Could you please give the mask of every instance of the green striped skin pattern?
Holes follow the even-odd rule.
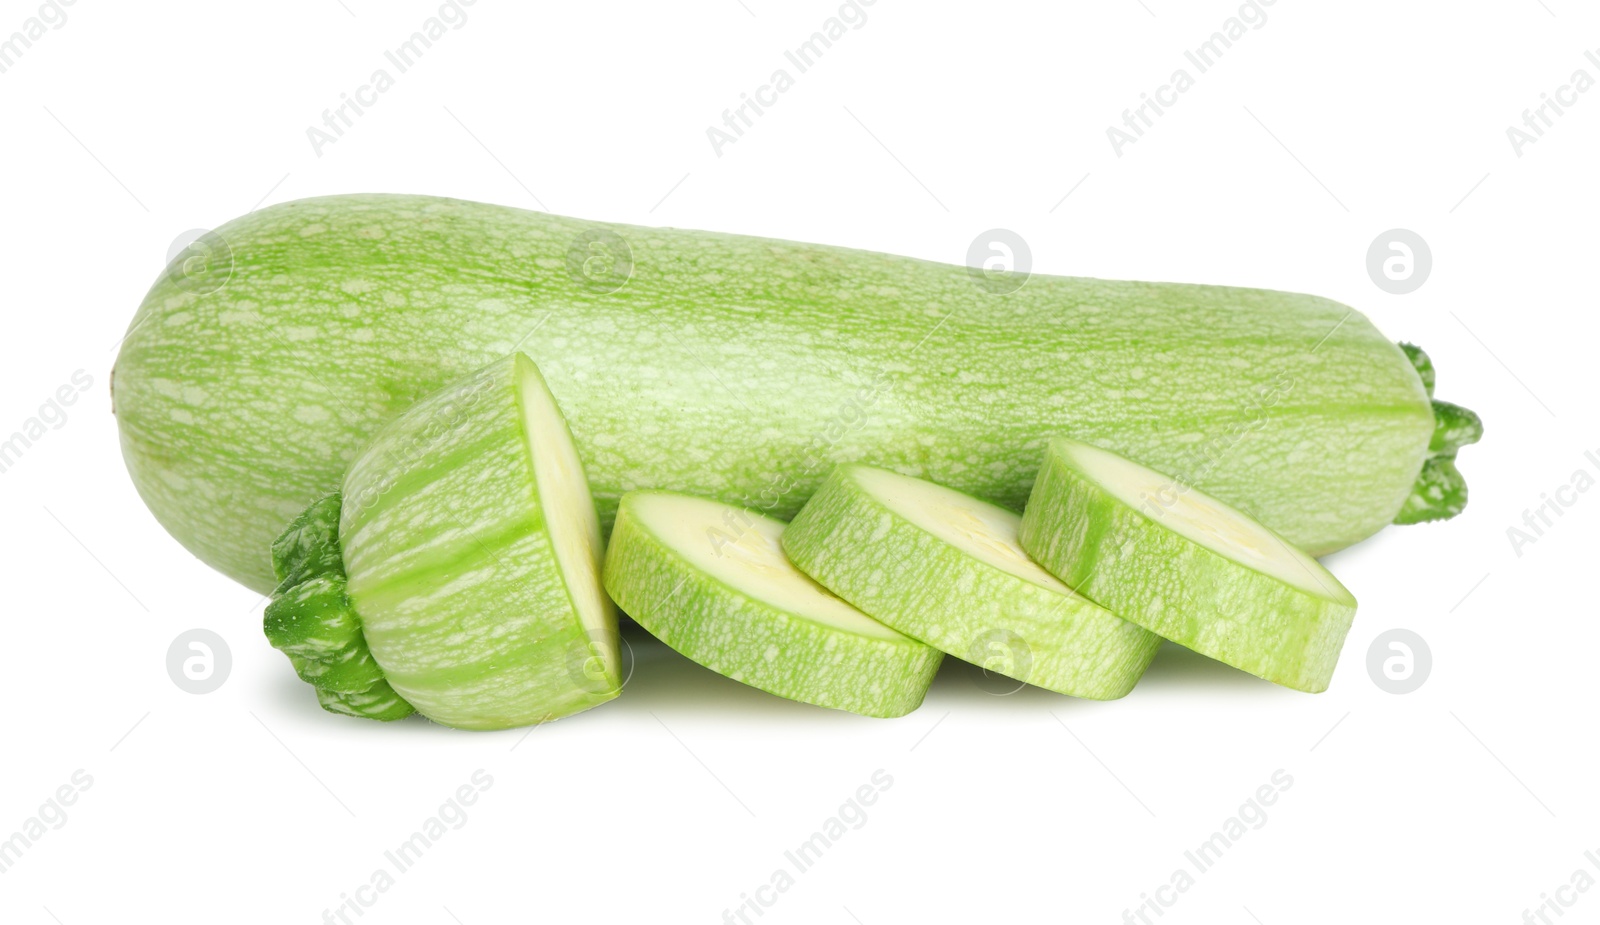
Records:
[[[873,717],[897,717],[919,707],[944,654],[907,637],[879,638],[844,632],[744,593],[708,574],[673,544],[664,541],[644,518],[632,515],[632,502],[656,492],[640,492],[624,496],[608,546],[605,565],[605,587],[620,608],[668,646],[713,671],[781,697]]]
[[[1052,440],[1022,520],[1021,544],[1037,562],[1085,595],[1120,616],[1185,647],[1281,685],[1310,693],[1327,688],[1356,609],[1356,599],[1324,569],[1316,580],[1328,593],[1311,594],[1193,542],[1119,499],[1078,469],[1070,459],[1071,440]]]
[[[587,631],[579,615],[580,589],[570,588],[546,522],[524,418],[521,383],[539,374],[521,354],[497,361],[426,398],[383,429],[345,474],[340,532],[349,594],[361,619],[367,643],[393,687],[431,721],[464,729],[497,729],[555,720],[614,698],[620,691],[614,610],[603,633]]]
[[[1009,295],[987,291],[965,267],[827,246],[706,232],[608,225],[516,209],[428,197],[370,194],[304,200],[255,211],[218,228],[226,272],[188,278],[182,255],[149,291],[121,348],[112,382],[125,462],[141,495],[167,531],[203,560],[253,588],[272,587],[266,545],[308,502],[337,487],[340,473],[381,427],[421,397],[517,348],[538,363],[570,423],[605,526],[624,492],[641,488],[680,490],[791,518],[837,462],[865,462],[931,480],[1020,512],[1048,436],[1070,433],[1181,477],[1239,505],[1318,555],[1363,539],[1392,520],[1418,475],[1434,425],[1427,395],[1409,359],[1359,314],[1321,297],[1237,288],[1035,276]],[[615,234],[628,248],[608,263],[596,251],[622,249],[580,236]]]
[[[342,498],[336,493],[318,500],[299,515],[272,545],[273,564],[280,583],[264,613],[263,628],[270,644],[286,654],[299,677],[314,687],[319,704],[327,711],[388,722],[411,715],[416,710],[393,690],[367,647],[358,615],[348,597],[338,533]]]
[[[791,560],[803,571],[865,613],[895,629],[946,652],[1021,681],[1077,697],[1104,700],[1126,696],[1151,662],[1162,640],[1157,635],[1121,619],[1069,589],[1045,587],[982,560],[897,513],[860,482],[862,466],[839,466],[783,533],[783,545]],[[995,508],[995,519],[1019,520],[1014,513]]]

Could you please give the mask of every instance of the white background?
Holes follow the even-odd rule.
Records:
[[[934,3],[882,0],[737,143],[715,156],[705,131],[838,9],[836,3],[721,0],[675,4],[538,4],[483,0],[336,143],[316,156],[305,132],[439,8],[433,2],[78,3],[0,77],[5,196],[0,434],[10,434],[80,368],[94,385],[0,480],[0,561],[4,564],[0,839],[19,828],[80,767],[94,783],[0,879],[0,922],[319,922],[480,767],[494,778],[468,815],[366,911],[362,923],[720,922],[879,768],[894,782],[854,828],[755,921],[883,925],[911,921],[1121,921],[1280,768],[1294,784],[1160,922],[1515,922],[1573,876],[1600,842],[1594,770],[1597,492],[1587,493],[1519,557],[1506,531],[1571,477],[1600,442],[1594,406],[1597,91],[1588,93],[1518,157],[1505,129],[1570,78],[1600,41],[1600,16],[1574,0],[1455,4],[1283,0],[1119,159],[1104,132],[1238,9],[1232,2]],[[1390,335],[1424,344],[1439,365],[1439,395],[1482,412],[1488,437],[1461,455],[1473,496],[1466,515],[1444,524],[1392,529],[1327,561],[1362,601],[1339,671],[1325,695],[1293,693],[1169,646],[1125,701],[1093,705],[1035,690],[993,697],[974,670],[951,659],[922,709],[900,720],[876,721],[793,704],[719,678],[638,637],[633,681],[618,702],[527,734],[463,734],[416,721],[384,726],[324,714],[260,634],[260,597],[208,570],[162,532],[125,477],[105,385],[118,339],[177,236],[276,201],[351,191],[426,192],[614,221],[714,229],[841,244],[958,262],[981,229],[1013,228],[1031,243],[1036,272],[1251,285],[1314,292],[1357,306]],[[1381,293],[1364,269],[1368,244],[1395,226],[1415,230],[1432,245],[1433,275],[1410,296]],[[1396,626],[1416,630],[1432,646],[1434,671],[1415,694],[1384,694],[1363,664],[1373,637]],[[232,675],[215,694],[188,695],[167,678],[167,646],[195,626],[215,629],[232,648]],[[0,36],[36,13],[35,1],[4,0]],[[1567,922],[1600,917],[1600,888],[1574,897]]]

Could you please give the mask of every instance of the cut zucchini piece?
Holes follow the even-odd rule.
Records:
[[[1258,676],[1295,689],[1314,692],[1326,689],[1356,609],[1356,599],[1320,563],[1247,515],[1179,481],[1104,450],[1064,438],[1051,439],[1023,518],[1020,537],[1023,548],[1049,571],[1107,609],[1174,642]]]
[[[1075,592],[1028,557],[1018,541],[1019,515],[942,486],[867,465],[838,466],[783,534],[783,547],[795,565],[827,588],[886,625],[944,651],[1014,679],[1073,696],[1102,700],[1122,697],[1131,690],[1156,653],[1161,637],[1118,617]]]
[[[785,523],[733,506],[676,493],[645,491],[624,495],[605,559],[604,585],[620,608],[667,645],[710,670],[782,697],[874,717],[902,716],[919,706],[944,655],[870,618],[823,588],[789,563],[780,546]]]
[[[348,595],[358,615],[366,644],[394,692],[436,723],[468,729],[496,729],[547,721],[578,712],[618,696],[620,679],[615,609],[600,587],[601,544],[597,514],[566,424],[533,361],[516,353],[424,399],[385,428],[345,474],[339,533]]]

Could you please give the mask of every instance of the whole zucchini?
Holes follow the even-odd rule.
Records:
[[[141,496],[170,533],[204,561],[258,591],[273,587],[270,543],[310,502],[337,488],[344,467],[384,424],[424,395],[516,349],[534,358],[569,420],[607,530],[624,491],[658,488],[701,495],[790,518],[839,461],[877,464],[1021,510],[1049,436],[1072,435],[1166,472],[1240,507],[1316,555],[1356,542],[1396,518],[1430,456],[1436,419],[1414,362],[1356,312],[1317,296],[1235,288],[1037,276],[998,280],[958,266],[826,246],[704,232],[608,225],[491,205],[427,197],[369,194],[302,200],[244,215],[209,234],[174,261],[146,296],[118,356],[112,388],[126,462]],[[1409,520],[1428,518],[1429,499],[1411,498]]]

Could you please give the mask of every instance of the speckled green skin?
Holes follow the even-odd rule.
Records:
[[[1132,689],[1159,649],[1161,637],[1121,619],[1079,595],[1051,590],[981,560],[904,518],[875,497],[855,476],[863,466],[841,466],[819,488],[783,534],[784,550],[797,567],[868,615],[934,647],[1013,678],[1067,695],[1102,700],[1121,698]],[[1016,515],[997,509],[997,516],[1015,519]]]
[[[872,638],[827,626],[747,595],[701,570],[688,553],[663,540],[646,518],[635,516],[630,501],[651,492],[624,495],[606,553],[604,586],[620,608],[668,646],[703,666],[738,681],[785,698],[873,717],[897,717],[918,708],[943,658],[943,653],[905,636],[897,640]]]
[[[1111,611],[1181,645],[1281,685],[1311,693],[1326,690],[1356,610],[1356,601],[1332,575],[1317,565],[1317,580],[1327,595],[1310,594],[1218,554],[1159,524],[1106,490],[1079,469],[1071,455],[1072,440],[1052,439],[1022,520],[1021,543],[1031,556],[1062,580]]]
[[[1248,289],[1036,276],[1010,295],[987,292],[965,268],[857,250],[714,233],[619,226],[440,198],[369,194],[302,200],[253,212],[216,229],[231,251],[213,292],[173,266],[149,291],[122,346],[112,381],[124,457],[137,489],[165,528],[201,559],[255,589],[272,588],[268,544],[309,502],[337,488],[341,472],[382,426],[423,396],[518,347],[535,359],[569,419],[605,525],[623,492],[644,487],[685,491],[791,518],[837,462],[875,463],[1021,510],[1047,436],[1070,433],[1189,479],[1320,555],[1362,539],[1391,521],[1417,476],[1434,426],[1426,395],[1411,362],[1360,314],[1320,297]],[[569,270],[568,254],[579,232],[599,228],[621,235],[632,252],[632,276],[614,293]]]
[[[351,466],[344,480],[340,531],[349,597],[360,617],[366,642],[392,687],[426,717],[441,724],[470,729],[498,729],[553,720],[612,699],[621,691],[614,662],[595,655],[616,652],[614,612],[605,638],[593,640],[583,626],[545,524],[521,407],[520,379],[533,364],[520,354],[494,363],[423,400],[385,427]]]

